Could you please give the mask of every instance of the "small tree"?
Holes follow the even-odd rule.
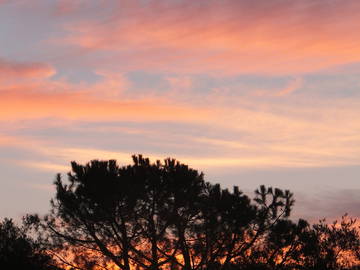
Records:
[[[351,267],[360,266],[360,260],[359,256],[360,252],[360,240],[359,227],[356,226],[356,220],[350,218],[346,215],[344,215],[340,222],[336,221],[329,225],[323,219],[318,223],[313,225],[312,229],[302,236],[303,246],[302,251],[304,259],[304,264],[310,269],[338,270],[343,269],[351,269]]]
[[[52,259],[41,246],[27,235],[28,227],[25,225],[21,227],[16,226],[11,219],[4,219],[0,224],[0,269],[16,269],[39,270],[54,270],[59,268],[54,266],[54,263]]]

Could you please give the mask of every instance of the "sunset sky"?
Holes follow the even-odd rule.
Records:
[[[229,187],[236,185],[249,194],[261,184],[289,189],[295,193],[296,205],[294,214],[311,220],[336,218],[347,212],[352,216],[360,215],[360,0],[260,0],[256,1],[240,0],[82,0],[0,0],[0,217],[18,218],[29,212],[45,213],[49,207],[49,200],[54,194],[52,183],[57,172],[68,173],[70,161],[86,162],[92,159],[117,159],[123,166],[130,162],[132,154],[141,153],[153,159],[175,158],[205,173],[205,179]]]

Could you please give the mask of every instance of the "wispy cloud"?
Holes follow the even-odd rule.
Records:
[[[49,77],[55,74],[55,69],[49,65],[44,63],[23,63],[1,59],[0,57],[0,79],[18,78],[24,78],[22,77],[29,78],[37,77],[44,78]]]
[[[289,95],[298,90],[303,86],[303,80],[301,77],[297,77],[289,82],[286,86],[279,90],[271,90],[267,89],[267,90],[262,89],[256,90],[251,92],[252,95],[260,97],[281,97]]]
[[[303,84],[303,82],[302,78],[297,78],[293,80],[288,86],[283,89],[274,94],[277,96],[284,96],[292,93],[299,89]]]
[[[309,218],[311,222],[316,222],[320,219],[326,218],[327,222],[332,222],[334,220],[340,220],[342,215],[347,214],[351,217],[360,217],[360,200],[357,195],[359,191],[358,189],[347,189],[335,190],[330,188],[320,191],[316,194],[309,194],[299,193],[297,197],[298,198],[297,211],[298,209],[297,215]]]

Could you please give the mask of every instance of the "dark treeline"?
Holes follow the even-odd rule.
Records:
[[[26,216],[22,227],[18,228],[9,220],[4,220],[0,225],[0,268],[22,260],[30,266],[21,269],[55,269],[55,265],[64,269],[110,269],[114,266],[121,270],[140,269],[204,270],[281,269],[333,270],[338,269],[360,269],[360,237],[354,221],[346,216],[340,221],[329,225],[324,221],[311,225],[303,219],[294,221],[289,218],[294,203],[293,194],[287,190],[268,188],[262,186],[256,191],[253,200],[244,194],[235,186],[232,190],[224,189],[220,185],[205,182],[202,174],[172,159],[154,163],[140,155],[133,157],[133,165],[119,167],[115,161],[92,161],[84,166],[72,161],[72,171],[65,182],[59,174],[55,182],[56,194],[52,201],[49,213],[43,217],[36,215]],[[36,268],[30,268],[33,262]]]

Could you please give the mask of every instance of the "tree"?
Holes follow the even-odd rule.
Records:
[[[261,243],[269,229],[280,221],[289,216],[293,201],[291,192],[262,187],[258,190],[254,203],[236,187],[231,192],[217,184],[211,184],[204,181],[202,174],[173,159],[166,159],[163,164],[159,161],[153,163],[140,155],[133,157],[133,165],[119,167],[115,160],[105,161],[94,160],[84,166],[72,161],[72,172],[68,174],[68,181],[64,182],[59,174],[55,182],[56,196],[51,202],[52,208],[41,224],[43,229],[41,236],[53,249],[59,261],[80,269],[92,267],[104,268],[111,263],[124,270],[129,270],[133,265],[140,269],[149,269],[156,270],[164,268],[192,270],[197,269],[223,268],[235,261],[246,263],[256,261],[255,252],[256,247]],[[70,263],[71,254],[77,254]]]
[[[134,156],[134,165],[130,166],[120,167],[113,161],[93,161],[84,166],[72,162],[72,173],[68,174],[68,183],[64,183],[58,174],[55,184],[57,190],[56,197],[51,201],[52,206],[51,213],[44,218],[42,238],[52,245],[53,249],[62,250],[63,254],[56,252],[58,259],[64,263],[78,268],[91,260],[93,266],[104,267],[110,262],[122,269],[128,270],[133,264],[145,269],[158,269],[164,265],[183,265],[176,257],[182,249],[184,255],[185,249],[183,235],[187,229],[183,222],[194,217],[194,209],[188,204],[193,204],[192,199],[198,198],[204,183],[202,174],[170,159],[165,160],[165,165],[158,162],[154,164],[141,156]],[[75,262],[68,263],[69,254],[77,254]],[[175,234],[179,235],[177,239],[172,238]]]
[[[42,249],[38,243],[37,243],[27,235],[27,231],[29,228],[25,225],[21,227],[16,226],[11,219],[4,219],[0,224],[0,269],[17,269],[40,270],[54,270],[59,268],[55,267],[52,258]]]

